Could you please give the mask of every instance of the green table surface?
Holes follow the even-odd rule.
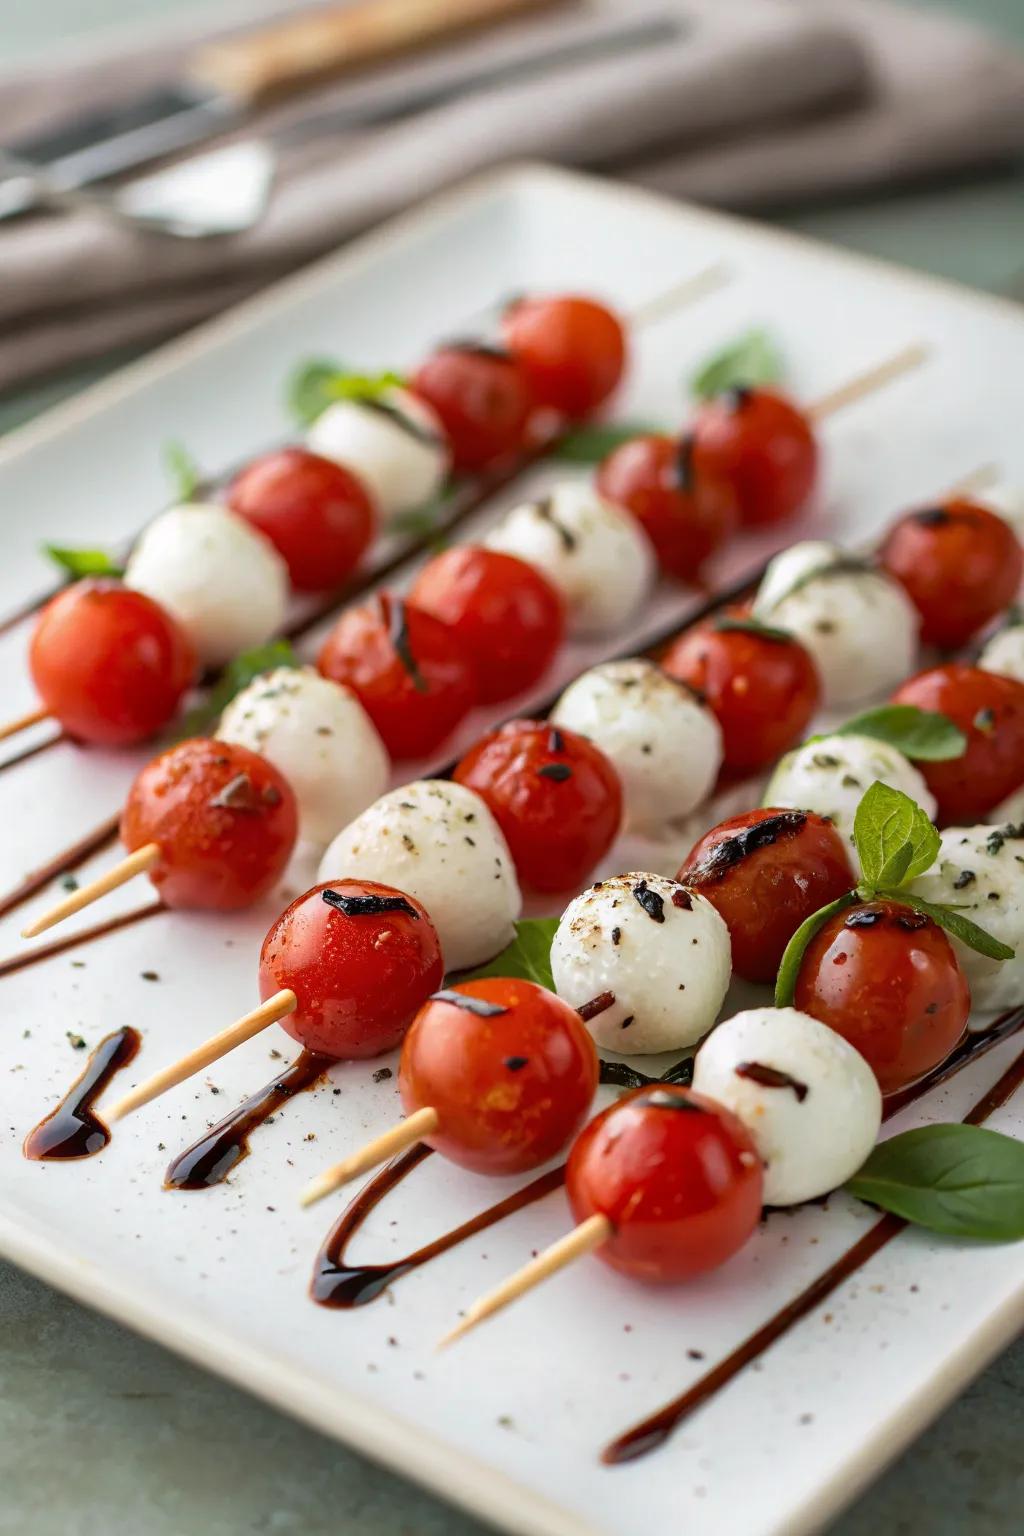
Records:
[[[97,1530],[125,1536],[289,1536],[482,1536],[483,1527],[405,1482],[74,1303],[14,1269],[0,1265],[0,1532],[5,1536],[92,1536]],[[929,1535],[1016,1536],[1024,1527],[1024,1343],[1005,1353],[832,1528],[833,1536]],[[933,188],[774,213],[777,221],[793,229],[988,289],[1024,295],[1024,172],[1023,168]],[[211,0],[1,0],[0,58],[5,63],[59,37],[72,41],[94,36],[107,24],[180,18]],[[79,390],[122,360],[112,359],[0,400],[0,432]],[[1024,0],[928,0],[934,7],[961,11],[1024,44]]]

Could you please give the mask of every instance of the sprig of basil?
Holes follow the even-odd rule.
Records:
[[[845,1186],[849,1193],[921,1227],[946,1235],[1006,1242],[1024,1238],[1024,1142],[979,1126],[959,1123],[924,1126],[895,1136],[878,1144],[857,1174]]]
[[[169,440],[164,444],[163,457],[176,499],[182,503],[187,503],[194,499],[203,481],[203,477],[196,462],[182,442],[175,440]]]
[[[702,365],[690,383],[691,392],[697,399],[704,400],[734,389],[780,383],[784,373],[783,359],[776,343],[764,328],[754,328],[717,352]]]
[[[490,962],[459,975],[459,981],[491,977],[518,978],[530,981],[549,990],[554,990],[550,958],[551,945],[559,923],[557,918],[523,919],[516,923],[516,934],[511,943]]]
[[[259,676],[279,668],[296,668],[303,665],[287,639],[278,639],[241,653],[230,661],[216,680],[203,700],[183,718],[180,735],[184,738],[209,734],[215,728],[220,716],[229,703],[246,687]]]
[[[971,948],[990,959],[1002,961],[1014,958],[1015,950],[999,940],[968,918],[956,907],[946,904],[933,903],[905,890],[901,889],[896,891],[880,890],[878,894],[901,902],[930,918],[950,934]]]
[[[41,547],[44,554],[69,575],[77,579],[93,576],[107,576],[119,578],[124,574],[123,567],[117,564],[108,553],[100,549],[76,548],[44,543]]]
[[[779,1008],[792,1006],[795,993],[796,984],[805,951],[816,934],[831,917],[856,904],[860,898],[855,890],[851,890],[808,917],[795,932],[787,945],[782,957],[776,981],[774,1005]]]
[[[720,632],[743,632],[776,643],[790,643],[794,640],[791,632],[777,627],[770,626],[751,616],[741,616],[723,615],[714,620],[714,628]]]
[[[385,393],[388,389],[405,384],[403,377],[389,369],[373,375],[353,373],[335,360],[313,359],[299,366],[289,379],[286,394],[289,410],[301,425],[310,426],[331,403],[340,400],[374,399]]]
[[[964,734],[949,717],[939,712],[921,709],[908,704],[888,704],[863,712],[836,729],[834,734],[863,736],[882,741],[896,748],[908,759],[922,761],[946,761],[961,756],[966,749],[967,742]]]
[[[559,461],[584,465],[598,464],[623,444],[638,437],[652,435],[662,435],[662,429],[648,424],[634,423],[595,423],[581,426],[567,433],[553,445],[550,456]]]

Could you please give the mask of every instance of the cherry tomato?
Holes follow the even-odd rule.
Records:
[[[508,842],[520,881],[536,891],[560,892],[578,889],[613,843],[622,819],[622,789],[616,770],[603,753],[586,738],[543,721],[515,720],[485,735],[457,765],[453,778],[478,793],[492,811]]]
[[[577,296],[523,298],[508,307],[502,321],[502,335],[509,350],[524,369],[535,402],[571,418],[585,417],[608,399],[620,381],[626,361],[626,340],[622,323],[611,310],[591,299]]]
[[[817,476],[818,449],[811,425],[805,414],[781,393],[765,388],[740,388],[703,402],[697,413],[694,426],[695,451],[706,470],[735,488],[742,521],[749,526],[769,525],[784,521],[796,514],[811,495]]]
[[[380,734],[393,759],[427,756],[450,734],[476,702],[476,674],[452,627],[415,605],[384,592],[367,604],[345,611],[325,641],[317,661],[322,675],[350,688],[357,695]]]
[[[376,518],[371,494],[352,471],[300,447],[289,447],[258,458],[241,471],[230,484],[227,498],[229,507],[267,537],[286,562],[293,586],[301,591],[321,591],[342,585],[358,564],[372,539]]]
[[[947,1057],[964,1033],[970,1010],[970,990],[946,934],[931,919],[898,902],[880,899],[837,914],[822,927],[805,951],[796,986],[794,1005],[831,1027],[859,1051],[873,1069],[884,1094],[893,1092],[916,1080]]]
[[[467,472],[481,471],[522,450],[533,405],[529,384],[517,360],[503,350],[478,344],[456,342],[440,347],[418,368],[411,382],[413,390],[431,405],[443,423],[450,445],[455,470]]]
[[[244,747],[217,740],[192,738],[160,754],[139,773],[129,792],[121,819],[121,838],[129,853],[151,842],[159,845],[160,858],[148,874],[165,904],[171,908],[231,910],[248,906],[268,892],[282,875],[296,841],[298,818],[296,799],[288,783],[269,762]]]
[[[422,569],[410,593],[412,602],[450,625],[476,669],[480,702],[489,703],[508,699],[536,682],[548,668],[563,637],[565,621],[562,599],[551,583],[535,568],[514,556],[477,546],[461,545],[439,554]]]
[[[751,1136],[737,1117],[715,1101],[681,1086],[656,1086],[632,1091],[589,1123],[574,1143],[567,1166],[566,1189],[577,1224],[598,1213],[609,1219],[614,1233],[596,1254],[616,1270],[651,1284],[679,1283],[721,1265],[741,1248],[757,1226],[762,1209],[763,1169]]]
[[[575,1010],[551,992],[526,980],[487,978],[463,983],[428,1000],[414,1020],[403,1045],[399,1076],[401,1096],[407,1115],[425,1107],[435,1108],[441,1124],[425,1141],[448,1159],[475,1172],[495,1176],[526,1172],[555,1156],[568,1144],[588,1114],[597,1085],[598,1063],[593,1042]]]
[[[937,507],[906,514],[891,528],[879,552],[879,564],[903,585],[922,618],[921,637],[924,642],[949,649],[962,647],[1015,599],[1024,575],[1024,557],[1016,536],[1005,520],[977,503],[956,496]]]
[[[693,438],[685,435],[681,440],[655,435],[634,438],[613,451],[599,466],[596,483],[600,494],[631,512],[647,533],[663,571],[683,581],[694,582],[708,558],[718,549],[739,522],[738,500],[731,484],[707,473],[695,452]]]
[[[73,738],[92,744],[123,747],[154,735],[172,719],[196,672],[196,655],[187,636],[170,614],[145,594],[123,586],[115,580],[104,578],[79,581],[53,598],[41,612],[31,643],[28,663],[43,706]]]
[[[722,731],[725,770],[736,777],[753,773],[769,764],[802,739],[821,699],[821,683],[814,661],[805,647],[793,636],[756,624],[734,609],[711,618],[680,636],[661,660],[662,669],[701,695],[717,718]]]
[[[937,762],[921,761],[917,765],[937,800],[939,824],[971,825],[985,821],[989,812],[1024,782],[1024,683],[961,663],[951,663],[921,672],[906,682],[893,694],[893,701],[946,714],[967,736],[967,750],[958,758]]]
[[[679,870],[676,880],[706,897],[727,924],[732,942],[732,965],[737,974],[753,983],[774,981],[785,948],[800,925],[815,912],[852,889],[856,883],[844,840],[828,820],[809,812],[763,808],[724,820],[698,841]]]
[[[292,902],[267,932],[259,959],[259,987],[262,1000],[285,988],[296,994],[297,1008],[281,1020],[282,1027],[305,1048],[340,1060],[374,1057],[398,1045],[417,1010],[443,980],[443,961],[436,929],[419,901],[393,888],[373,881],[342,880],[319,884]]]

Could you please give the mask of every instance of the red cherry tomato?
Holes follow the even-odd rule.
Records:
[[[417,900],[389,886],[370,881],[343,880],[319,884],[292,902],[267,932],[259,958],[259,990],[264,1001],[284,988],[296,993],[297,1007],[282,1019],[282,1027],[305,1048],[340,1060],[374,1057],[398,1045],[414,1015],[443,979],[443,962],[437,933],[426,911]]]
[[[610,309],[586,297],[567,296],[548,298],[525,298],[510,305],[502,320],[502,334],[507,347],[524,368],[535,402],[572,419],[590,414],[613,393],[624,371],[627,344],[622,323]]]
[[[499,702],[523,691],[543,675],[553,658],[564,633],[564,610],[560,594],[541,573],[517,557],[477,546],[461,545],[439,554],[422,569],[409,594],[413,603],[450,625],[476,669],[480,702]]]
[[[937,507],[907,514],[893,526],[882,545],[878,558],[881,566],[903,585],[922,618],[921,641],[950,649],[962,647],[1014,600],[1024,575],[1024,556],[1017,538],[1004,519],[966,498],[953,498]]]
[[[196,672],[196,655],[189,640],[172,616],[146,595],[107,578],[81,580],[53,598],[41,612],[31,643],[28,663],[43,706],[73,738],[93,745],[122,746],[142,741],[155,734],[172,719]]]
[[[715,1101],[681,1086],[660,1086],[632,1091],[589,1123],[575,1142],[567,1164],[566,1189],[577,1224],[598,1213],[610,1221],[614,1234],[596,1253],[615,1270],[652,1284],[678,1283],[721,1265],[741,1248],[757,1226],[762,1208],[763,1171],[751,1136],[737,1117]]]
[[[959,758],[938,762],[921,761],[917,765],[938,802],[939,824],[971,825],[985,821],[989,812],[1024,782],[1024,683],[957,662],[927,670],[906,681],[893,695],[893,701],[946,714],[967,736],[967,749]]]
[[[722,728],[724,768],[735,777],[755,773],[802,739],[820,701],[822,684],[810,653],[792,636],[755,624],[736,610],[728,610],[681,635],[661,660],[662,669],[703,696]]]
[[[533,403],[528,382],[517,360],[503,350],[472,343],[451,343],[439,348],[418,368],[411,381],[413,390],[430,404],[442,421],[451,447],[454,469],[466,472],[481,471],[522,450]]]
[[[376,519],[372,497],[356,475],[344,467],[299,447],[288,447],[256,459],[237,475],[228,489],[228,506],[272,541],[287,565],[293,586],[301,591],[321,591],[342,585],[360,561],[372,538]]]
[[[801,924],[818,910],[852,889],[856,883],[844,841],[829,821],[813,813],[765,808],[724,820],[696,843],[675,878],[704,897],[716,908],[730,930],[734,972],[752,982],[772,982],[787,944]]]
[[[556,1155],[569,1143],[588,1113],[597,1086],[598,1064],[593,1042],[575,1010],[552,993],[530,981],[490,978],[465,982],[429,1000],[414,1019],[402,1049],[398,1086],[407,1115],[429,1106],[437,1111],[440,1128],[424,1139],[450,1161],[475,1172],[495,1176],[525,1173]]]
[[[604,460],[597,473],[597,488],[603,496],[631,512],[647,533],[663,571],[683,581],[692,582],[698,577],[704,564],[735,528],[739,519],[737,496],[730,484],[707,473],[694,453],[693,439],[688,435],[679,440],[664,436],[642,436],[624,443]]]
[[[392,758],[416,758],[428,755],[453,731],[476,701],[476,674],[452,627],[414,605],[385,592],[367,604],[345,611],[324,643],[318,658],[318,669],[326,677],[350,688],[358,697],[379,732]]]
[[[782,394],[764,387],[733,390],[702,403],[694,423],[695,450],[707,471],[728,482],[737,494],[742,522],[749,526],[774,524],[789,519],[806,503],[814,487],[818,465],[818,449],[811,425],[805,414]]]
[[[964,1033],[970,1010],[970,990],[945,933],[929,918],[898,902],[879,899],[836,915],[823,926],[805,951],[796,986],[794,1005],[822,1021],[854,1045],[873,1069],[884,1094],[894,1092],[919,1078],[946,1058]]]
[[[129,792],[121,819],[121,838],[129,852],[151,843],[159,845],[160,858],[148,874],[165,904],[171,908],[231,910],[248,906],[268,892],[282,875],[296,840],[298,820],[296,800],[288,782],[269,762],[242,746],[208,739],[193,739],[181,743],[159,755],[140,772]]]
[[[520,881],[536,891],[561,892],[580,887],[613,843],[622,819],[622,789],[616,770],[602,752],[584,737],[542,721],[515,720],[485,735],[456,766],[453,779],[476,791],[490,808],[507,839]]]

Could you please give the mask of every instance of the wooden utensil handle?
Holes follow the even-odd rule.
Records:
[[[355,4],[320,11],[239,37],[200,48],[189,64],[190,78],[246,103],[299,88],[315,79],[353,69],[435,41],[452,33],[497,22],[522,12],[551,5],[554,0],[361,0]]]

